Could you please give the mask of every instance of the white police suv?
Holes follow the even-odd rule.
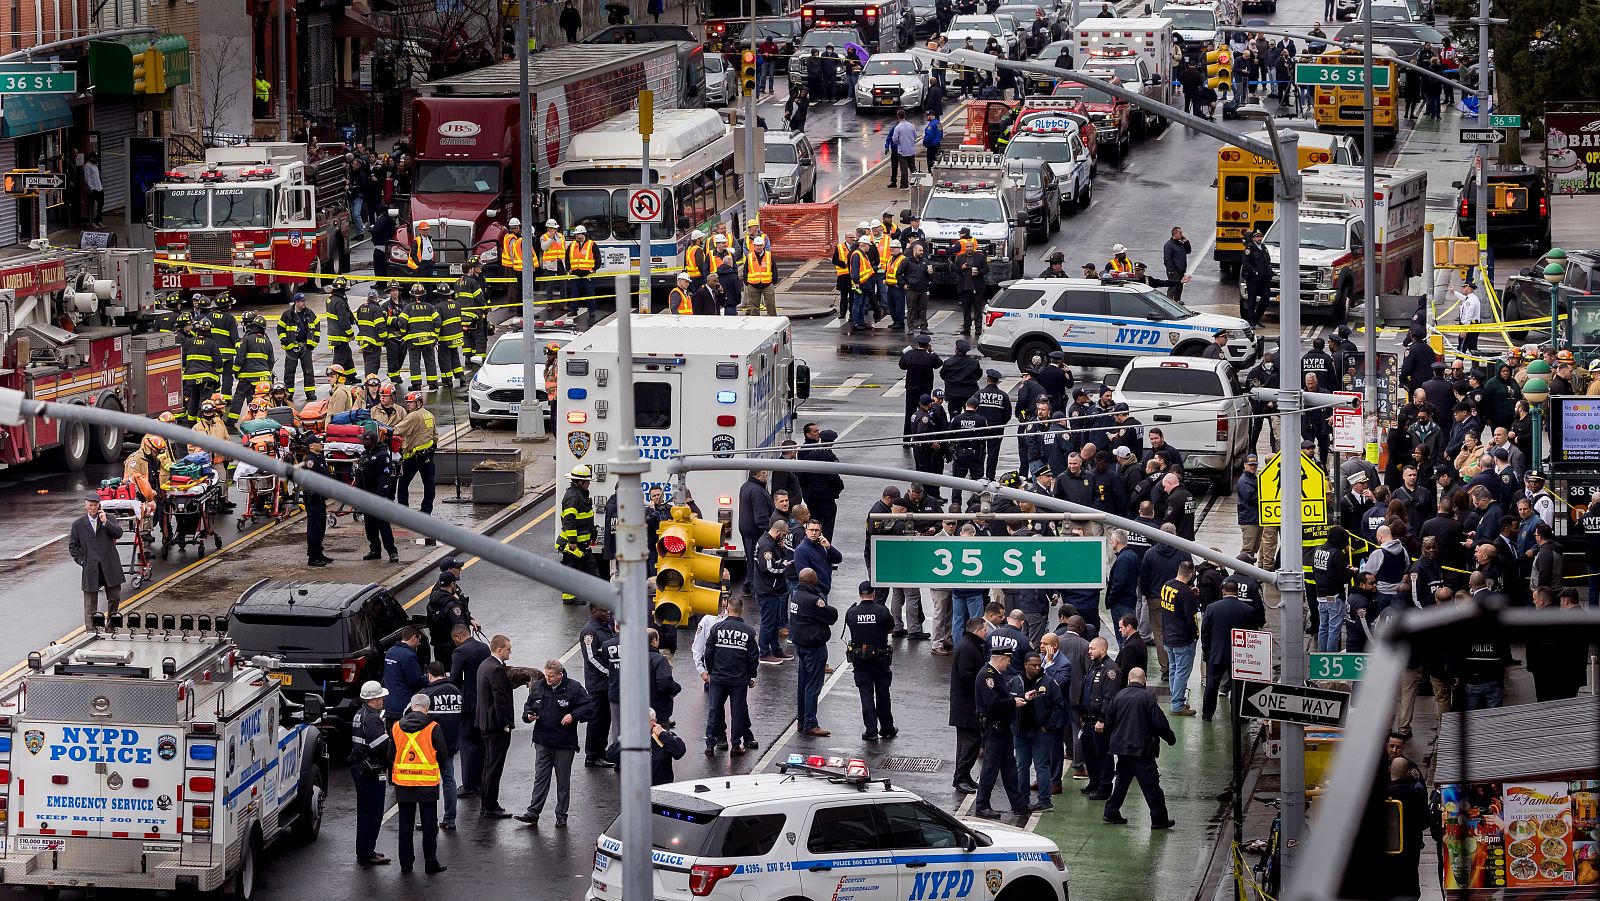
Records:
[[[978,349],[987,357],[1016,362],[1021,370],[1043,367],[1052,351],[1063,350],[1071,363],[1120,367],[1128,358],[1155,353],[1200,357],[1218,330],[1228,333],[1224,356],[1237,369],[1249,364],[1260,352],[1260,343],[1245,321],[1235,317],[1197,312],[1167,298],[1164,293],[1142,282],[1121,279],[1031,278],[1006,283],[988,302]]]
[[[793,755],[777,772],[686,781],[657,786],[652,789],[653,899],[709,898],[724,901],[822,901],[847,897],[856,901],[932,901],[936,899],[972,899],[984,901],[1068,901],[1068,876],[1063,856],[1054,843],[1033,833],[983,820],[960,820],[884,779],[872,779],[863,761]],[[622,898],[620,826],[615,822],[598,839],[588,901],[617,901]]]

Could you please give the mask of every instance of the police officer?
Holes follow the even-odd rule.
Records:
[[[909,420],[910,437],[916,442],[912,447],[915,468],[920,472],[942,475],[945,461],[943,442],[937,440],[942,434],[942,428],[936,426],[934,419],[934,399],[931,394],[922,394],[917,398],[918,403]]]
[[[1102,729],[1095,728],[1103,719],[1108,706],[1122,686],[1122,672],[1108,652],[1108,641],[1103,637],[1097,636],[1089,642],[1089,667],[1083,684],[1080,704],[1079,743],[1089,777],[1088,784],[1079,791],[1091,800],[1107,800],[1111,795],[1114,775],[1109,747],[1109,735]]]
[[[970,355],[971,343],[965,339],[959,339],[954,343],[955,354],[945,358],[940,368],[940,373],[951,409],[958,411],[963,408],[968,398],[975,394],[978,389],[981,371],[977,358]]]
[[[421,283],[414,283],[410,291],[411,299],[403,308],[401,314],[404,340],[409,349],[410,389],[414,392],[422,390],[424,384],[423,377],[425,372],[427,390],[432,391],[439,389],[438,362],[436,352],[440,330],[440,314],[436,307],[426,299],[426,290]]]
[[[295,385],[297,368],[302,376],[304,398],[309,401],[316,399],[316,386],[313,375],[312,354],[321,337],[316,315],[307,308],[305,294],[296,292],[292,298],[291,306],[280,318],[276,330],[279,344],[284,353],[283,382],[292,397]]]
[[[892,654],[889,639],[895,624],[888,608],[879,600],[871,581],[862,581],[858,587],[859,600],[846,611],[844,627],[850,633],[846,648],[848,658],[852,664],[854,680],[860,696],[864,727],[863,740],[870,741],[897,736],[899,730],[895,727],[891,708]]]
[[[325,554],[323,544],[327,528],[326,498],[307,488],[301,493],[305,512],[308,565],[314,567],[322,567],[333,561]],[[319,440],[311,442],[304,460],[299,467],[323,476],[331,476],[323,452],[323,443]]]
[[[1037,277],[1044,278],[1065,278],[1069,277],[1064,268],[1064,254],[1058,250],[1047,258],[1047,268]]]
[[[989,421],[978,411],[978,399],[974,396],[967,399],[964,410],[951,420],[949,431],[952,437],[952,459],[951,476],[958,478],[979,478],[983,469],[986,450],[986,433]],[[953,507],[959,510],[961,503],[961,490],[955,487],[952,494]]]
[[[456,380],[458,387],[467,387],[467,380],[462,361],[462,351],[464,340],[461,309],[454,298],[454,289],[448,285],[441,285],[436,291],[437,301],[436,306],[439,318],[437,358],[441,381],[447,388],[452,378]]]
[[[598,577],[602,577],[591,547],[595,537],[593,500],[588,489],[593,475],[589,466],[580,464],[569,472],[569,486],[562,499],[560,518],[561,527],[556,540],[556,549],[561,555],[561,564]],[[562,597],[563,604],[574,605],[581,603],[577,596],[563,592]]]
[[[244,404],[255,395],[257,384],[270,383],[275,362],[275,352],[271,342],[266,338],[266,321],[257,313],[248,310],[243,317],[243,336],[240,340],[235,358],[238,369],[233,392],[229,405],[229,420],[237,420]]]
[[[986,640],[987,648],[990,653],[1004,652],[1012,655],[1012,664],[1019,671],[1027,655],[1035,650],[1024,629],[1025,621],[1024,615],[1019,608],[1010,611],[1005,620],[993,625]]]
[[[590,618],[580,632],[579,643],[583,659],[584,687],[595,700],[595,715],[588,722],[586,729],[584,765],[591,768],[610,768],[616,765],[605,757],[612,723],[610,707],[609,682],[611,671],[609,656],[603,648],[617,635],[610,612],[598,606],[590,605]]]
[[[927,334],[918,334],[911,345],[903,349],[898,365],[906,373],[905,400],[906,408],[903,434],[908,436],[912,433],[911,420],[916,412],[921,396],[930,394],[935,386],[935,377],[944,361],[930,349],[931,339]]]
[[[712,626],[706,642],[705,661],[709,712],[706,736],[706,756],[714,756],[717,746],[732,740],[732,754],[738,756],[755,747],[755,743],[749,740],[750,722],[747,701],[748,690],[753,687],[760,664],[758,634],[742,619],[743,601],[738,596],[727,600],[727,616]],[[729,710],[725,720],[724,702]]]
[[[185,419],[191,423],[197,420],[202,402],[206,401],[219,385],[218,370],[220,363],[220,352],[211,337],[208,326],[203,330],[186,316],[179,316],[178,324],[185,398]]]
[[[385,320],[383,328],[383,337],[387,360],[386,372],[389,382],[399,385],[406,361],[405,324],[403,317],[404,305],[401,295],[400,282],[391,280],[386,289],[387,296],[384,306]]]
[[[1019,787],[1011,725],[1018,709],[1036,696],[1031,692],[1021,697],[1013,696],[1006,673],[1011,668],[1012,656],[1008,650],[991,649],[988,663],[979,672],[974,686],[976,705],[982,727],[982,764],[974,812],[980,818],[999,819],[1000,815],[991,805],[993,790],[997,776],[1002,783],[1013,814],[1020,818],[1028,816],[1028,797]]]
[[[351,343],[355,336],[356,323],[348,301],[349,282],[343,275],[334,279],[322,318],[334,362],[354,371],[354,362]]]
[[[389,858],[375,849],[384,814],[389,736],[383,719],[384,701],[388,692],[378,681],[366,681],[360,691],[362,706],[358,708],[352,721],[350,751],[347,759],[356,791],[356,862],[362,866],[385,865],[391,862]]]
[[[464,274],[459,278],[453,287],[455,302],[459,307],[467,364],[479,359],[486,353],[489,330],[488,290],[482,276],[483,266],[480,258],[474,257],[467,262]]]
[[[430,594],[427,606],[427,625],[435,659],[447,668],[451,665],[454,647],[450,637],[455,625],[472,625],[468,606],[469,600],[462,592],[459,579],[460,563],[453,558],[448,558],[440,564],[441,572]]]
[[[356,342],[360,347],[363,359],[363,374],[370,377],[380,374],[387,327],[387,317],[384,305],[378,292],[374,290],[368,292],[365,302],[358,307],[354,314],[354,324],[356,332]]]
[[[984,417],[988,425],[986,432],[986,458],[984,466],[984,477],[990,479],[995,477],[1002,441],[1003,428],[1012,419],[1012,408],[1010,396],[998,386],[1001,376],[998,370],[991,369],[986,372],[986,384],[972,396],[977,402],[977,412]]]

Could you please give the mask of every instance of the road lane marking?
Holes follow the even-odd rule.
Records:
[[[866,415],[862,415],[855,420],[850,426],[839,432],[836,441],[841,440],[852,431],[863,423],[866,419]],[[903,414],[895,413],[882,413],[876,415],[883,416],[892,416],[898,418]]]
[[[552,506],[499,541],[500,544],[508,544],[518,538],[549,517],[554,513],[556,508]],[[408,611],[419,602],[431,594],[432,585],[420,591],[402,606]],[[483,559],[478,556],[473,556],[464,562],[463,569],[472,566]]]
[[[884,393],[883,397],[899,397],[905,394],[907,387],[907,377],[902,377]]]
[[[13,556],[5,559],[12,560],[21,560],[59,541],[68,537],[68,533],[62,533],[29,548]]]
[[[937,328],[946,320],[955,314],[953,310],[942,310],[935,313],[929,318],[928,323],[929,329]]]
[[[834,398],[841,398],[849,396],[855,389],[863,385],[872,377],[871,373],[856,373],[843,381],[840,385],[833,389],[828,396]]]

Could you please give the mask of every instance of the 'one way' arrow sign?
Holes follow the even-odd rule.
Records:
[[[1316,726],[1341,726],[1348,710],[1350,697],[1349,693],[1297,685],[1245,683],[1240,686],[1244,701],[1242,711],[1245,716]]]
[[[1475,129],[1461,128],[1460,133],[1460,139],[1461,143],[1501,145],[1507,143],[1507,136],[1504,131],[1496,129]]]

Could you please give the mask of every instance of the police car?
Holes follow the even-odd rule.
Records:
[[[491,420],[514,421],[518,418],[525,394],[523,386],[523,333],[519,328],[500,337],[490,348],[484,362],[473,376],[469,386],[469,420],[474,428],[484,428]],[[544,369],[544,347],[551,343],[564,346],[579,334],[563,320],[553,320],[548,323],[537,323],[534,335],[537,368],[542,373]],[[554,412],[547,404],[546,390],[541,386],[536,389],[536,397],[547,418]]]
[[[922,901],[977,898],[1004,901],[1068,901],[1068,874],[1064,858],[1054,842],[1032,833],[982,820],[961,820],[884,779],[872,779],[863,760],[793,755],[776,772],[687,781],[652,788],[653,899],[711,898],[726,901],[799,901],[848,897],[857,901]],[[616,901],[622,897],[620,825],[615,821],[598,839],[592,882],[585,901]]]
[[[1224,356],[1237,370],[1249,364],[1259,353],[1259,340],[1242,318],[1196,312],[1166,297],[1163,292],[1143,283],[1112,278],[1097,280],[1077,278],[1055,279],[1030,278],[1008,283],[988,302],[979,349],[986,357],[1017,362],[1021,370],[1044,366],[1050,352],[1063,349],[1074,364],[1118,366],[1131,357],[1156,353],[1199,357],[1219,329],[1229,334]]]

